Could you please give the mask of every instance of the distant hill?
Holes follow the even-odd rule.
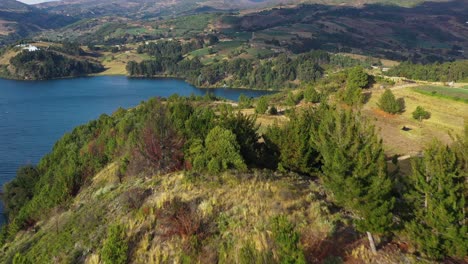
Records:
[[[29,6],[18,1],[12,0],[2,0],[0,3],[0,11],[20,12],[24,12],[29,11],[33,8]]]
[[[42,10],[27,5],[14,0],[2,0],[0,3],[0,46],[24,38],[28,37],[32,34],[47,29],[54,29],[76,21],[76,19],[69,17],[56,14],[50,14]]]
[[[209,7],[217,9],[231,10],[232,9],[236,10],[254,8],[260,8],[279,5],[291,5],[307,3],[311,3],[331,5],[338,5],[361,6],[364,4],[378,3],[399,5],[402,6],[412,6],[425,1],[423,0],[321,0],[164,0],[160,1],[148,0],[104,0],[100,1],[88,0],[64,0],[60,1],[48,2],[35,5],[39,8],[58,14],[85,17],[96,17],[110,15],[116,15],[137,18],[144,18],[173,15],[182,13],[202,7]],[[449,0],[434,0],[435,3]]]
[[[360,7],[336,6],[313,4],[289,8],[275,8],[258,12],[251,12],[243,16],[233,15],[223,17],[216,29],[231,36],[236,36],[237,32],[255,32],[255,36],[250,39],[251,44],[261,46],[266,42],[278,41],[278,45],[286,47],[296,53],[304,52],[315,49],[320,49],[335,52],[343,52],[369,54],[394,60],[409,60],[424,62],[431,62],[466,58],[465,52],[468,48],[468,28],[466,24],[466,16],[468,12],[468,0],[456,0],[448,2],[427,2],[411,8],[378,4],[371,4]]]

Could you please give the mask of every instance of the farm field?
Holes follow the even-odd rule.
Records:
[[[468,103],[468,85],[459,87],[435,86],[422,86],[413,88],[413,90],[419,93],[436,97],[440,97]]]
[[[397,154],[402,155],[414,155],[418,153],[430,142],[435,139],[448,143],[452,142],[452,137],[462,133],[465,120],[468,120],[468,104],[464,102],[420,93],[412,87],[407,87],[400,89],[398,87],[392,90],[396,98],[404,98],[405,102],[405,112],[399,115],[393,115],[385,113],[378,108],[377,103],[384,89],[376,89],[372,90],[372,95],[368,103],[364,106],[363,113],[371,119],[380,133],[387,151],[389,155]],[[412,113],[417,106],[421,106],[431,113],[431,118],[420,122],[412,118]],[[402,131],[403,126],[409,128],[409,131]]]

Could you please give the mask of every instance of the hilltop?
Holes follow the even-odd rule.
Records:
[[[237,0],[233,1],[219,0],[204,0],[200,1],[188,0],[162,1],[136,0],[129,1],[115,0],[107,0],[98,2],[89,0],[63,0],[61,1],[47,2],[36,5],[39,8],[55,13],[59,14],[83,17],[95,17],[111,15],[116,15],[137,18],[154,18],[164,16],[179,15],[189,11],[196,12],[217,11],[228,10],[232,11],[243,10],[255,10],[282,5],[315,4],[357,6],[362,6],[366,4],[370,4],[379,3],[393,5],[410,7],[425,2],[421,0],[400,1],[396,0],[359,0],[345,1],[337,0],[273,0]],[[448,0],[438,0],[434,2],[445,2]]]
[[[344,77],[334,76],[313,87],[293,93],[281,93],[254,101],[241,97],[238,104],[220,101],[209,96],[185,98],[172,96],[166,100],[152,99],[132,109],[118,109],[112,116],[102,115],[99,119],[78,127],[58,141],[51,152],[37,166],[29,166],[19,169],[17,178],[5,187],[5,198],[9,221],[1,233],[0,260],[7,263],[44,263],[53,261],[64,263],[156,263],[164,262],[207,263],[263,263],[353,263],[357,262],[390,263],[444,260],[463,261],[467,249],[462,241],[464,232],[459,209],[451,211],[452,206],[462,206],[467,141],[458,126],[457,137],[451,143],[429,143],[423,157],[413,156],[412,169],[409,160],[394,158],[367,119],[360,114],[360,101],[346,91],[351,89],[361,74],[359,68],[346,73],[346,84],[337,91],[333,88]],[[450,159],[453,165],[446,174],[433,174],[446,180],[444,187],[452,191],[450,207],[438,202],[449,196],[435,191],[431,203],[445,213],[436,214],[437,222],[430,227],[416,224],[426,217],[417,200],[405,194],[410,193],[421,199],[425,193],[413,188],[418,180],[425,179],[418,161],[430,166],[438,166],[438,156]],[[436,236],[436,243],[451,243],[451,247],[435,250],[421,238],[431,237],[432,233],[419,232],[440,226],[454,228],[454,238]],[[371,230],[379,251],[374,254],[367,239],[366,230]],[[252,116],[253,105],[257,114]]]
[[[29,37],[38,32],[49,29],[56,29],[73,22],[77,20],[76,19],[60,15],[50,14],[46,12],[19,2],[14,0],[2,0],[0,4],[0,46],[10,43],[16,40]]]

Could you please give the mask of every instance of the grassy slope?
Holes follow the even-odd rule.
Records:
[[[121,185],[115,175],[116,165],[112,164],[94,177],[92,185],[80,193],[68,210],[56,213],[40,224],[37,232],[30,231],[19,234],[14,243],[3,247],[2,262],[12,257],[19,250],[29,246],[29,256],[36,256],[36,263],[45,263],[51,261],[53,257],[61,263],[68,261],[71,256],[84,254],[88,263],[92,263],[98,257],[100,242],[105,236],[107,226],[117,223],[123,224],[133,245],[132,254],[134,263],[154,263],[158,260],[180,260],[183,242],[180,237],[175,236],[168,239],[161,235],[162,229],[158,229],[158,220],[154,214],[166,201],[170,201],[178,197],[185,201],[194,201],[198,206],[197,212],[205,219],[209,219],[215,224],[222,221],[225,226],[219,230],[219,234],[211,234],[203,243],[205,257],[216,254],[221,244],[230,242],[232,247],[228,253],[233,255],[248,240],[253,241],[257,250],[271,250],[268,223],[272,217],[281,214],[287,214],[292,222],[296,224],[300,232],[312,232],[323,239],[330,235],[334,227],[334,221],[340,216],[327,213],[326,204],[315,199],[309,188],[309,182],[296,178],[277,178],[269,173],[262,175],[247,175],[243,178],[227,174],[216,180],[193,182],[181,173],[155,177],[151,179],[129,178]],[[137,208],[129,209],[125,201],[126,194],[136,189],[150,189],[153,193]]]
[[[107,227],[114,224],[120,224],[125,227],[129,245],[130,263],[180,263],[196,247],[199,254],[190,256],[191,263],[246,263],[241,260],[245,246],[250,243],[258,254],[272,254],[273,259],[278,252],[273,239],[270,222],[276,216],[285,214],[301,237],[302,248],[309,262],[323,261],[328,256],[329,260],[340,258],[350,263],[367,262],[389,263],[406,262],[411,261],[410,257],[398,252],[393,245],[387,245],[374,257],[366,247],[366,241],[353,231],[346,216],[331,212],[328,204],[323,197],[323,190],[315,182],[290,175],[285,177],[273,172],[257,171],[242,175],[226,173],[216,178],[205,178],[196,180],[181,173],[158,176],[149,179],[130,177],[120,184],[116,175],[116,163],[110,165],[94,177],[92,184],[84,189],[75,199],[68,209],[57,210],[48,217],[46,221],[39,223],[37,229],[19,233],[13,242],[4,246],[0,252],[0,261],[7,262],[19,251],[28,250],[28,257],[33,257],[34,263],[68,263],[74,261],[89,263],[99,263],[102,241],[106,238]],[[209,223],[200,247],[190,244],[190,240],[177,235],[167,235],[168,223],[161,224],[162,220],[157,213],[165,203],[179,199],[194,205],[198,216]],[[152,193],[135,206],[129,206],[130,193],[148,191]]]
[[[376,126],[380,131],[382,137],[387,150],[389,154],[413,154],[422,150],[427,143],[434,139],[438,139],[448,143],[452,141],[451,136],[461,134],[463,129],[464,120],[468,120],[468,104],[444,98],[440,98],[415,92],[412,87],[393,88],[393,92],[397,98],[404,98],[406,105],[406,111],[400,115],[391,115],[384,113],[378,109],[377,102],[383,92],[382,89],[373,90],[371,99],[364,107],[364,113],[375,121]],[[431,113],[431,119],[420,122],[412,119],[412,113],[417,106],[421,106]],[[413,130],[406,132],[400,130],[404,126],[410,127]]]

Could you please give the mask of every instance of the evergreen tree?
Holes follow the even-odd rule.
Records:
[[[259,146],[258,142],[260,137],[257,132],[260,126],[256,124],[256,117],[253,115],[248,116],[238,111],[236,115],[231,111],[223,114],[221,120],[220,125],[224,128],[231,131],[234,133],[238,144],[240,147],[240,152],[243,158],[247,164],[256,164],[258,160],[258,155],[257,151]]]
[[[362,67],[354,67],[349,70],[347,80],[347,87],[350,88],[359,88],[361,89],[367,87],[369,83],[369,77]]]
[[[252,107],[252,99],[246,96],[242,93],[241,93],[239,97],[238,102],[240,108],[248,108]]]
[[[429,119],[431,116],[430,112],[426,111],[423,107],[419,106],[418,105],[416,109],[412,114],[413,118],[417,120],[422,121],[424,119]]]
[[[264,97],[260,97],[256,105],[255,112],[259,114],[265,114],[268,109],[268,102],[266,98]]]
[[[246,170],[247,167],[240,153],[240,147],[236,140],[236,135],[231,131],[216,125],[208,134],[204,143],[201,141],[195,141],[191,146],[189,151],[192,157],[192,164],[194,169],[200,171],[204,171],[206,170],[212,173],[218,173],[230,169]]]
[[[307,102],[316,103],[320,102],[321,98],[321,95],[316,91],[314,87],[310,86],[308,87],[307,87],[304,93],[304,98]]]
[[[321,120],[315,135],[311,137],[322,158],[322,179],[325,185],[332,193],[337,204],[357,214],[357,227],[359,231],[367,232],[372,248],[375,249],[371,233],[384,234],[388,232],[392,225],[392,211],[395,199],[391,196],[392,183],[387,174],[385,158],[382,143],[377,137],[373,127],[366,125],[366,121],[353,111],[347,110],[334,109],[325,105],[320,111]]]
[[[425,150],[423,159],[413,162],[412,186],[412,190],[408,196],[408,200],[412,207],[414,214],[414,219],[407,226],[407,231],[419,250],[428,256],[433,258],[440,259],[446,256],[456,256],[463,257],[467,255],[468,246],[466,236],[468,229],[466,223],[466,190],[465,186],[468,175],[462,156],[440,142],[434,142]]]
[[[397,100],[394,95],[390,89],[386,89],[379,100],[378,105],[380,109],[388,113],[395,114],[399,113],[403,111],[403,108],[402,101]]]
[[[274,127],[270,127],[264,137],[265,141],[275,145],[272,149],[278,149],[280,153],[279,162],[279,167],[283,169],[287,169],[292,171],[309,174],[313,172],[317,164],[318,154],[311,141],[311,130],[316,128],[315,111],[309,110],[298,114],[293,114],[289,123],[284,128]]]
[[[354,106],[362,104],[363,100],[362,89],[356,86],[349,86],[345,88],[343,89],[345,90],[341,90],[339,95],[343,101],[343,102],[347,104],[347,105]]]

